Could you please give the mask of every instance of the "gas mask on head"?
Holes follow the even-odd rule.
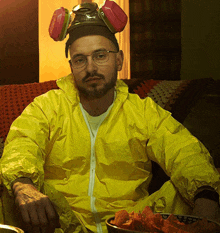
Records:
[[[117,49],[119,49],[117,41],[115,37],[115,33],[123,31],[127,23],[128,18],[124,11],[120,7],[119,5],[112,1],[106,0],[106,1],[103,7],[99,9],[97,3],[83,3],[79,5],[73,7],[71,14],[70,15],[68,10],[62,7],[56,10],[53,15],[49,28],[49,33],[51,38],[55,41],[61,41],[65,39],[68,33],[69,34],[69,38],[66,44],[65,54],[68,59],[68,49],[71,44],[77,39],[84,36],[93,35],[101,35],[111,40],[115,44]]]

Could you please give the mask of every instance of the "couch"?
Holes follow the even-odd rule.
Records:
[[[174,118],[187,127],[197,138],[201,140],[208,149],[213,157],[216,167],[220,167],[220,162],[218,158],[219,152],[220,133],[218,121],[220,120],[220,103],[219,82],[214,80],[211,78],[203,78],[205,79],[185,80],[150,80],[138,79],[122,80],[128,85],[130,93],[136,93],[142,98],[150,97],[163,108],[171,112]],[[57,89],[56,81],[46,81],[48,82],[9,85],[1,86],[0,89],[0,102],[1,106],[0,125],[0,158],[2,153],[5,141],[12,122],[19,116],[27,105],[32,102],[34,98],[52,89]],[[169,179],[169,178],[157,164],[153,162],[153,178],[149,188],[149,192],[152,193],[160,188],[163,183]]]

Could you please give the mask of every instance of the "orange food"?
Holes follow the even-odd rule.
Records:
[[[117,226],[119,226],[126,222],[128,219],[129,221],[129,215],[127,211],[125,210],[120,210],[122,211],[118,211],[115,215],[115,219],[111,221],[111,223]]]
[[[197,221],[191,224],[185,224],[181,222],[172,214],[166,219],[163,219],[161,214],[158,213],[154,214],[150,207],[146,206],[142,212],[136,213],[133,210],[130,214],[125,210],[118,211],[115,215],[115,219],[110,222],[112,224],[124,229],[133,230],[143,232],[149,232],[178,233],[199,233],[197,232],[204,233],[210,233],[220,229],[220,228],[216,223],[208,222],[205,218]]]

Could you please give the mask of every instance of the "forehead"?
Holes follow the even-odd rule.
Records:
[[[101,48],[112,49],[112,42],[108,39],[102,36],[98,35],[90,35],[92,36],[88,36],[82,37],[73,42],[70,46],[70,52],[71,54],[82,53],[89,53],[93,51]]]

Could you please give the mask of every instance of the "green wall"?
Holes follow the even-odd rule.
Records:
[[[220,0],[182,0],[181,23],[181,40],[182,46],[181,75],[181,79],[191,79],[206,78],[211,77],[214,79],[220,79]]]

